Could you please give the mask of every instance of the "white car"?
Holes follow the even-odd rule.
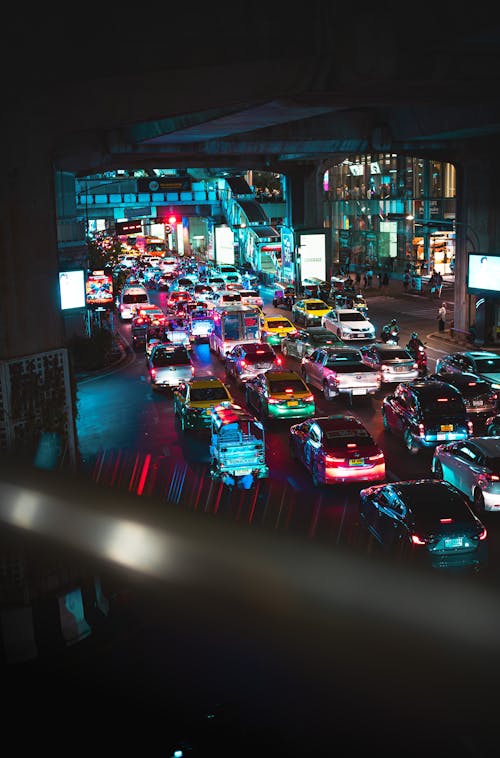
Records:
[[[434,450],[431,468],[436,478],[444,480],[452,484],[465,494],[473,504],[476,511],[481,513],[485,511],[500,512],[500,436],[491,437],[470,437],[459,442],[449,443],[437,446]]]
[[[263,307],[264,303],[263,299],[257,290],[251,289],[243,289],[238,291],[241,298],[241,302],[248,305],[256,305],[261,308]]]
[[[374,340],[376,336],[376,332],[375,327],[372,322],[356,309],[340,308],[334,308],[322,316],[321,325],[345,341],[356,340]]]

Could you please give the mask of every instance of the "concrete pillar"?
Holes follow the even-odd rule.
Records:
[[[60,306],[57,219],[55,191],[55,174],[51,159],[51,148],[42,131],[33,130],[30,123],[23,129],[18,122],[19,129],[15,136],[17,149],[11,151],[8,139],[3,144],[2,163],[4,168],[0,176],[0,280],[2,284],[0,303],[0,448],[17,450],[32,456],[43,432],[61,432],[64,449],[70,452],[71,463],[75,464],[74,411],[71,401],[71,384],[70,369],[65,342],[64,322]]]
[[[486,157],[469,158],[457,166],[456,246],[455,277],[455,328],[466,331],[475,318],[475,296],[467,294],[467,252],[474,252],[495,255],[500,248],[500,207],[497,200],[497,179],[500,168],[500,157],[493,152]]]
[[[286,210],[285,214],[286,226],[290,227],[296,233],[302,231],[322,230],[326,236],[326,268],[327,276],[331,276],[333,265],[333,254],[331,228],[324,226],[325,210],[325,201],[323,183],[323,178],[326,167],[326,162],[318,162],[309,164],[296,166],[287,170],[284,183],[286,188]]]

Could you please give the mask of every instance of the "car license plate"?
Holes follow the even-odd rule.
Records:
[[[459,537],[461,538],[445,538],[444,542],[445,548],[458,548],[463,546],[463,538]]]
[[[366,393],[366,389],[362,388],[355,388],[352,390],[352,394],[355,395],[365,395]]]
[[[479,400],[473,400],[473,406],[476,407],[482,407],[483,405],[483,401]]]
[[[357,458],[355,459],[349,459],[349,465],[352,466],[356,466],[363,465],[364,463],[364,459],[362,458]]]
[[[407,370],[407,367],[405,366],[398,366],[394,367],[394,369],[396,372],[403,372]]]
[[[291,400],[293,401],[288,401],[288,403],[287,403],[289,407],[293,406],[297,406],[298,405],[298,401],[296,400]]]
[[[449,432],[453,431],[453,425],[451,424],[447,424],[449,425],[441,425],[440,427],[440,431],[443,432]]]

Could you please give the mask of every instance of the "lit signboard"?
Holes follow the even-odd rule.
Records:
[[[113,305],[113,285],[112,276],[108,275],[101,271],[94,271],[92,274],[88,275],[85,287],[86,303],[87,307],[109,307]]]
[[[76,308],[85,308],[85,279],[83,270],[76,270],[74,271],[67,271],[59,272],[59,284],[61,304],[61,309],[66,310]]]

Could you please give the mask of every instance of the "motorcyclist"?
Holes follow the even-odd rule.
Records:
[[[399,340],[399,333],[400,329],[395,317],[390,322],[383,326],[382,333],[382,338],[385,342],[390,339]]]
[[[418,336],[418,332],[413,332],[410,336],[409,343],[408,341],[407,347],[413,355],[417,355],[420,347],[424,347],[423,343]]]

